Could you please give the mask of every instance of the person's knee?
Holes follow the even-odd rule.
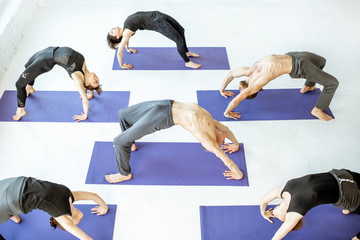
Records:
[[[327,92],[335,92],[339,85],[339,82],[334,76],[325,87],[324,85],[324,90]]]
[[[27,84],[26,83],[24,80],[23,75],[27,73],[23,73],[22,75],[15,84],[16,88],[19,89],[25,88]]]

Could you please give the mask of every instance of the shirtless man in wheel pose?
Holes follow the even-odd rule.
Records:
[[[235,78],[245,76],[249,78],[245,81],[241,81],[239,88],[241,93],[234,98],[229,104],[224,113],[225,117],[237,120],[241,117],[240,112],[233,112],[233,109],[238,106],[240,102],[246,98],[249,99],[256,97],[257,93],[267,84],[274,79],[284,74],[288,74],[293,78],[305,78],[306,80],[304,87],[299,92],[304,93],[316,89],[315,84],[318,83],[324,86],[323,90],[315,106],[311,112],[312,115],[324,121],[328,121],[332,119],[332,117],[325,113],[323,110],[327,109],[339,84],[337,79],[329,74],[323,71],[326,61],[326,59],[318,55],[308,52],[290,52],[283,55],[271,55],[264,58],[254,64],[251,68],[247,67],[241,67],[229,72],[224,81],[221,87],[220,92],[221,95],[227,98],[229,96],[234,97],[234,93],[230,91],[225,91],[226,86]]]
[[[235,137],[228,127],[213,119],[211,115],[204,109],[194,103],[183,103],[172,100],[160,100],[144,102],[120,110],[118,114],[122,133],[115,137],[114,144],[117,165],[119,173],[104,176],[109,183],[116,183],[132,179],[130,163],[129,165],[131,151],[135,151],[137,148],[134,142],[144,136],[163,129],[169,128],[175,125],[179,125],[191,133],[195,138],[199,140],[203,147],[208,151],[214,153],[230,169],[224,172],[224,176],[228,179],[243,179],[243,174],[233,161],[225,154],[227,152],[232,153],[238,151],[239,145]],[[229,144],[224,144],[225,137],[233,143]]]

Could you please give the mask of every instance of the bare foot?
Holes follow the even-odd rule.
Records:
[[[17,223],[17,224],[21,222],[21,218],[18,216],[12,216],[10,219],[16,223]]]
[[[185,66],[190,68],[197,69],[201,67],[201,65],[193,62],[192,61],[188,61],[190,62],[185,63]]]
[[[132,151],[136,151],[137,149],[137,147],[135,143],[133,145],[132,143],[131,150]]]
[[[132,178],[132,174],[131,173],[129,174],[130,175],[124,176],[119,173],[115,174],[105,175],[105,179],[110,183],[117,183],[122,182],[128,180],[130,180]]]
[[[317,88],[314,86],[311,87],[307,86],[303,86],[303,87],[300,91],[302,94],[306,93],[306,92],[315,90]]]
[[[187,57],[199,57],[201,56],[197,54],[192,52],[188,52],[186,53]]]
[[[312,115],[318,118],[323,121],[329,121],[333,118],[327,114],[320,109],[316,107],[315,106],[311,112]]]
[[[28,85],[26,87],[27,98],[30,94],[35,93],[35,89],[32,87],[34,86]]]
[[[16,115],[13,115],[13,120],[16,121],[20,120],[21,118],[27,114],[27,112],[23,109],[25,108],[17,108]]]

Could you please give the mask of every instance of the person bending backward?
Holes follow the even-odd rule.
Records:
[[[299,229],[303,226],[302,218],[309,210],[319,205],[326,204],[333,204],[342,209],[344,214],[353,213],[360,214],[360,174],[344,169],[339,170],[335,169],[329,172],[313,174],[290,180],[284,186],[275,188],[270,191],[261,199],[260,206],[261,215],[267,220],[272,223],[271,217],[277,218],[283,222],[281,226],[275,234],[272,239],[275,240],[284,238],[290,231]],[[272,210],[271,208],[266,210],[268,203],[277,198],[283,199],[280,204]],[[352,239],[355,240],[360,239],[360,232]]]
[[[50,221],[50,225],[55,228],[60,228],[67,231],[79,239],[91,239],[89,236],[76,226],[82,220],[83,214],[80,210],[75,208],[73,204],[74,201],[85,200],[92,200],[100,205],[91,209],[92,214],[103,215],[108,212],[108,207],[104,200],[95,193],[79,191],[71,192],[66,186],[50,182],[40,180],[30,177],[14,177],[0,180],[0,224],[10,219],[19,224],[21,221],[19,214],[26,214],[35,209],[39,209],[46,212],[51,216]]]
[[[107,36],[107,41],[111,49],[116,49],[117,46],[118,48],[117,56],[120,67],[124,69],[129,69],[134,68],[132,64],[123,63],[123,51],[125,47],[129,53],[137,53],[137,50],[129,48],[129,40],[134,35],[137,30],[152,30],[160,33],[176,43],[178,52],[183,59],[186,67],[197,69],[201,67],[201,65],[190,61],[189,57],[199,57],[198,54],[190,52],[187,47],[184,32],[184,28],[172,17],[157,11],[151,11],[147,12],[137,12],[131,15],[125,20],[123,28],[113,27]]]
[[[93,98],[95,89],[100,96],[102,90],[99,84],[99,80],[95,73],[92,73],[88,71],[83,55],[68,47],[49,47],[34,54],[25,65],[25,70],[16,82],[18,107],[16,113],[13,118],[16,122],[28,113],[24,110],[26,99],[30,94],[36,92],[33,87],[35,79],[40,75],[51,70],[56,65],[63,67],[68,72],[69,76],[73,79],[75,86],[79,91],[82,102],[84,112],[79,115],[74,115],[73,119],[79,122],[87,119],[89,108],[89,99]],[[87,94],[87,90],[89,90],[90,94]]]
[[[114,138],[114,144],[117,166],[119,173],[104,176],[109,183],[116,183],[132,179],[131,168],[129,164],[131,150],[135,151],[137,148],[134,142],[144,136],[163,129],[169,128],[175,125],[179,125],[191,133],[195,138],[199,140],[203,147],[207,150],[215,154],[231,171],[224,171],[224,176],[228,179],[239,179],[243,178],[243,174],[236,165],[221,149],[223,149],[227,152],[232,153],[238,151],[239,145],[235,137],[228,127],[213,119],[211,115],[204,109],[194,103],[183,103],[172,100],[160,100],[154,101],[143,102],[120,110],[118,114],[122,133]],[[231,144],[223,144],[226,137],[233,143]]]
[[[332,117],[322,111],[327,109],[338,86],[338,80],[334,77],[322,70],[326,64],[326,59],[318,55],[308,52],[290,52],[283,55],[271,55],[264,58],[254,64],[251,68],[247,67],[241,67],[232,71],[230,71],[224,80],[220,90],[220,94],[225,97],[234,97],[234,93],[230,91],[225,91],[226,86],[235,78],[245,76],[249,78],[245,81],[240,81],[240,85],[239,88],[241,92],[230,102],[224,113],[225,117],[237,120],[241,117],[240,112],[233,112],[233,109],[238,106],[240,102],[246,98],[249,99],[255,98],[258,92],[267,84],[272,80],[284,74],[288,74],[293,78],[305,78],[306,80],[304,87],[300,91],[301,93],[305,93],[309,91],[314,91],[316,83],[323,85],[324,87],[318,100],[315,107],[312,109],[311,114],[323,121],[328,121],[332,119]]]

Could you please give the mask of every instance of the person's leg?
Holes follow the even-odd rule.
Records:
[[[168,120],[172,119],[170,115],[169,106],[163,105],[156,105],[156,101],[152,107],[147,104],[142,104],[135,106],[135,107],[139,108],[139,112],[144,112],[144,109],[140,108],[145,108],[150,109],[142,117],[137,120],[135,124],[132,125],[126,120],[128,112],[136,110],[133,106],[131,110],[124,109],[124,111],[119,111],[119,118],[121,127],[123,132],[114,138],[114,144],[116,160],[119,173],[117,174],[106,175],[105,178],[111,183],[121,182],[126,180],[130,180],[132,176],[131,173],[131,168],[129,162],[130,160],[131,148],[135,141],[146,135],[150,134],[156,131],[170,127],[174,124]]]
[[[17,107],[16,115],[13,116],[13,120],[17,121],[21,119],[21,117],[25,116],[26,112],[24,108],[25,107],[26,97],[31,93],[35,92],[35,89],[33,87],[34,82],[36,78],[37,77],[43,73],[49,71],[54,66],[47,66],[47,68],[43,68],[43,65],[46,64],[48,65],[45,60],[41,59],[37,60],[35,60],[31,65],[26,68],[19,78],[16,83],[17,95],[18,109]]]
[[[314,109],[310,112],[321,120],[328,121],[333,118],[322,111],[327,109],[334,95],[339,83],[337,79],[331,75],[323,71],[312,63],[311,61],[307,61],[304,65],[304,72],[305,78],[309,80],[310,82],[317,83],[324,86],[324,87]]]
[[[316,54],[308,52],[303,52],[302,55],[309,60],[317,67],[322,70],[324,67],[326,63],[326,59]],[[316,89],[315,85],[316,83],[308,79],[307,79],[303,87],[300,92],[303,93],[307,93],[305,92],[311,91]]]
[[[196,68],[198,68],[202,66],[199,64],[194,63],[188,58],[187,54],[188,50],[186,44],[185,39],[165,18],[162,18],[154,22],[154,31],[157,31],[176,43],[178,52],[183,59],[187,67]]]

